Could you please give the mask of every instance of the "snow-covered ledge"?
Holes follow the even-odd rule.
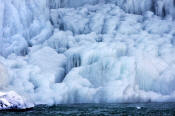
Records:
[[[0,93],[0,110],[23,110],[34,107],[34,105],[30,103],[28,103],[19,95],[15,92],[13,91],[9,91],[11,92],[5,92],[7,93],[1,92]]]

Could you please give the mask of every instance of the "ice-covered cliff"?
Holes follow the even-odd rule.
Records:
[[[35,104],[79,103],[122,102],[136,102],[159,101],[163,102],[168,101],[175,101],[175,58],[175,23],[174,19],[175,7],[173,0],[83,0],[0,0],[0,89],[3,91],[14,91]]]
[[[156,15],[163,16],[171,15],[171,16],[175,17],[175,1],[173,0],[50,0],[48,4],[49,4],[50,8],[68,7],[78,7],[86,4],[90,4],[107,3],[112,3],[117,5],[124,10],[129,13],[143,14],[147,11],[151,11],[155,13]]]

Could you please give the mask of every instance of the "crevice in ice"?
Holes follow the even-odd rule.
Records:
[[[106,24],[106,20],[108,19],[104,18],[102,27],[101,32],[101,34],[106,34],[105,26]]]
[[[96,40],[95,38],[96,42],[100,43],[98,42],[103,42],[104,41],[102,36],[97,37]]]
[[[28,48],[25,48],[21,50],[20,53],[21,56],[25,56],[28,55],[29,51]]]
[[[53,24],[54,26],[54,21],[53,23],[52,19],[49,19],[49,20],[52,26]]]
[[[175,34],[173,34],[173,36],[171,40],[171,44],[175,46]]]
[[[58,81],[56,78],[55,83],[62,83],[67,75],[73,68],[80,67],[82,64],[81,58],[80,54],[76,53],[71,53],[69,54],[68,52],[67,57],[67,61],[64,67],[64,71],[65,69],[63,76],[62,74],[62,78],[58,78],[60,79]]]
[[[66,65],[66,75],[72,68],[81,66],[81,58],[80,54],[76,53],[71,54],[69,57],[68,55],[68,59]]]
[[[62,22],[59,26],[59,29],[63,31],[65,30],[64,25]]]

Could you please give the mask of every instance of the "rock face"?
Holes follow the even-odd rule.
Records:
[[[33,105],[26,102],[21,96],[16,93],[12,91],[5,93],[0,92],[0,110],[4,110],[15,109],[25,109],[33,107]]]

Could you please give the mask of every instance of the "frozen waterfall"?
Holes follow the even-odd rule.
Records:
[[[175,18],[175,1],[173,0],[50,0],[48,3],[49,7],[52,9],[56,9],[62,7],[78,7],[86,4],[90,4],[107,3],[111,3],[115,4],[124,10],[129,13],[143,14],[147,11],[151,11],[155,13],[156,15],[163,16],[171,15],[172,16]]]
[[[16,96],[21,97],[34,104],[43,104],[78,103],[99,103],[106,102],[110,103],[127,102],[160,102],[175,101],[175,40],[175,0],[0,0],[0,88],[2,92],[14,91]]]

